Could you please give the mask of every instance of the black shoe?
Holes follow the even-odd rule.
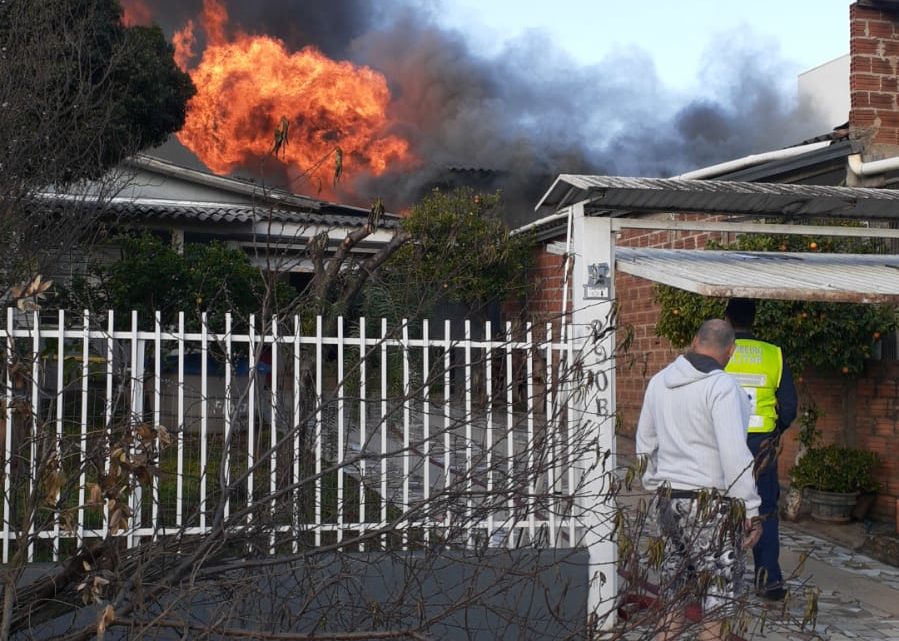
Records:
[[[777,587],[762,591],[758,594],[764,598],[769,601],[774,602],[780,602],[785,599],[787,594],[787,590],[781,587]]]

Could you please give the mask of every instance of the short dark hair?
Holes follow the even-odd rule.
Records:
[[[756,304],[753,299],[741,298],[731,298],[728,303],[724,313],[725,318],[728,319],[735,328],[751,328],[754,322],[756,310]]]

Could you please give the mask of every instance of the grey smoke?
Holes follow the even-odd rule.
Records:
[[[774,84],[777,78],[795,78],[796,70],[779,58],[769,42],[758,43],[748,31],[722,34],[710,46],[702,76],[702,96],[692,96],[659,80],[649,54],[637,48],[622,49],[594,66],[577,65],[540,31],[524,35],[493,57],[478,56],[461,34],[439,27],[430,13],[410,0],[373,3],[347,0],[318,3],[282,0],[227,4],[232,23],[246,31],[279,36],[294,48],[314,43],[328,55],[371,66],[386,75],[392,94],[391,113],[398,133],[408,139],[423,166],[376,177],[354,177],[339,195],[341,201],[363,205],[378,195],[395,211],[408,206],[433,186],[474,182],[477,188],[501,189],[511,210],[509,219],[519,221],[533,217],[532,207],[558,173],[587,172],[621,175],[667,176],[753,153],[788,146],[831,129],[795,101],[793,87]],[[200,2],[154,0],[154,11],[169,18],[171,30],[199,11]]]

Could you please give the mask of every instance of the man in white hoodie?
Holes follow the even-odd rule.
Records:
[[[762,532],[758,515],[760,502],[752,472],[754,459],[745,442],[750,413],[748,399],[734,378],[723,371],[734,350],[734,331],[728,322],[716,319],[705,321],[692,341],[692,348],[650,379],[636,433],[636,454],[645,461],[644,488],[656,492],[654,503],[665,548],[660,570],[660,587],[670,614],[663,618],[658,641],[671,641],[683,631],[682,600],[687,594],[701,598],[704,617],[698,640],[711,641],[728,637],[724,621],[735,614],[737,603],[743,591],[744,553],[753,546]]]

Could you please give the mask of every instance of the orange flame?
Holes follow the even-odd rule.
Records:
[[[174,61],[182,70],[187,71],[190,61],[194,56],[193,46],[195,42],[194,33],[194,24],[192,20],[188,20],[187,25],[173,35]]]
[[[198,92],[189,104],[186,121],[177,138],[216,173],[227,173],[238,167],[265,158],[285,163],[293,180],[308,179],[329,195],[338,175],[363,172],[379,175],[394,163],[407,163],[411,158],[408,141],[387,133],[390,95],[384,76],[371,69],[329,59],[312,46],[290,53],[282,41],[265,35],[253,36],[238,32],[230,41],[226,32],[228,15],[220,0],[204,0],[202,27],[208,42],[197,67],[189,71]],[[190,23],[175,36],[176,60],[184,69],[192,56],[194,23]]]
[[[122,22],[125,26],[146,25],[150,24],[151,20],[151,12],[143,0],[124,0],[121,2],[123,11],[122,18]]]

